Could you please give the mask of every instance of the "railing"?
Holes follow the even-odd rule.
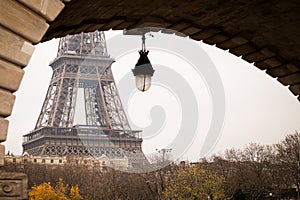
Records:
[[[43,137],[60,138],[79,138],[84,139],[93,138],[98,139],[103,138],[108,138],[113,140],[115,138],[122,138],[122,140],[132,140],[141,139],[141,131],[135,130],[134,131],[130,130],[112,130],[97,126],[78,125],[71,128],[46,127],[43,127],[23,136],[23,143],[26,143]]]

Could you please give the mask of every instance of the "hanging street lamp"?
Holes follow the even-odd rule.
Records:
[[[151,84],[151,79],[153,75],[155,70],[153,68],[147,56],[149,52],[149,51],[146,50],[145,41],[145,34],[143,34],[142,39],[142,49],[139,51],[140,57],[137,62],[134,69],[132,69],[134,75],[136,80],[136,85],[137,89],[143,92],[147,91],[150,88]]]

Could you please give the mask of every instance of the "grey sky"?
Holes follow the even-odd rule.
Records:
[[[230,147],[236,147],[241,148],[251,142],[255,142],[263,144],[271,144],[276,143],[283,139],[286,134],[292,133],[296,130],[300,131],[300,104],[288,89],[262,71],[241,59],[215,47],[199,43],[199,44],[206,52],[216,67],[221,77],[225,89],[226,105],[226,110],[224,126],[219,139],[211,153],[220,152]],[[56,57],[58,40],[51,41],[37,45],[33,56],[29,64],[25,69],[25,75],[19,90],[14,94],[17,96],[10,122],[8,138],[5,143],[6,149],[15,154],[22,154],[22,135],[27,133],[33,130],[45,97],[52,72],[51,68],[47,64]],[[162,103],[166,111],[172,110],[171,115],[175,113],[180,113],[180,108],[176,107],[176,98],[158,86],[153,85],[149,94],[144,95],[139,95],[133,94],[132,98],[134,103],[129,103],[129,105],[123,107],[128,111],[130,119],[142,127],[150,123],[148,117],[144,118],[143,114],[135,103],[137,102],[146,101],[148,95],[156,96],[156,102],[150,102],[154,105]],[[137,60],[137,52],[133,51],[113,64],[112,68],[117,82],[121,79],[125,72],[133,68]],[[150,153],[154,152],[156,148],[164,148],[168,141],[172,135],[163,134],[165,135],[155,136],[150,140],[145,139],[143,147],[146,153]],[[193,144],[182,158],[183,159],[197,160],[199,157],[199,146],[203,145],[203,138],[199,132]],[[155,51],[150,58],[151,62],[158,64],[165,64],[163,60],[173,59],[174,62],[180,63],[180,60],[169,57],[165,52],[160,60]],[[199,114],[201,119],[209,118],[212,114],[204,104],[199,103]],[[177,118],[168,118],[168,112],[166,112],[166,119],[168,132],[172,132],[174,127],[176,130]],[[185,71],[184,77],[190,76],[191,81],[195,78],[191,71]],[[197,98],[207,102],[210,99],[205,97],[205,90],[202,97],[200,92]],[[107,38],[121,32],[111,32],[106,33]],[[151,105],[144,109],[147,117]],[[153,76],[159,76],[158,71]],[[195,84],[195,88],[200,87]],[[168,37],[177,37],[171,35]],[[110,47],[108,43],[108,52]],[[209,123],[209,119],[205,126]]]

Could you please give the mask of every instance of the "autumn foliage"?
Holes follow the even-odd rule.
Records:
[[[68,163],[61,165],[50,165],[31,163],[6,163],[4,167],[4,171],[22,172],[28,175],[29,198],[33,200],[54,200],[58,199],[67,200],[78,200],[82,199],[87,200],[142,199],[152,200],[189,199],[199,200],[204,199],[260,200],[289,199],[300,199],[300,158],[299,154],[300,144],[300,133],[296,132],[286,136],[280,143],[273,145],[264,145],[251,143],[242,149],[231,148],[222,153],[217,154],[210,157],[203,158],[196,162],[191,163],[183,161],[177,164],[172,163],[156,171],[145,173],[127,173],[108,168],[105,170],[100,169],[99,167]],[[156,165],[162,160],[158,158]]]
[[[29,200],[39,200],[43,199],[44,200],[81,200],[83,199],[80,194],[79,190],[78,185],[69,187],[68,184],[64,184],[61,178],[60,178],[57,184],[53,187],[51,186],[50,182],[45,182],[39,185],[34,185],[29,192]]]

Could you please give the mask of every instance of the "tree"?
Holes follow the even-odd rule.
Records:
[[[72,186],[69,190],[69,188],[68,184],[64,184],[61,177],[56,185],[57,186],[52,187],[50,183],[51,182],[44,183],[37,185],[33,186],[29,192],[29,199],[32,200],[41,200],[39,199],[48,200],[81,200],[83,199],[80,194],[78,186]]]
[[[196,200],[209,199],[225,199],[224,191],[223,186],[223,179],[210,171],[204,170],[197,166],[189,166],[184,168],[176,170],[173,176],[171,176],[167,182],[166,188],[164,192],[165,199],[189,199],[193,200],[198,199]]]
[[[247,165],[248,172],[247,177],[247,189],[252,200],[253,199],[261,199],[270,191],[270,187],[272,183],[272,182],[267,163],[269,163],[270,159],[269,160],[270,155],[271,147],[254,143],[251,143],[243,150],[242,157],[243,162]]]
[[[229,171],[229,172],[226,179],[225,178],[226,184],[226,195],[229,196],[234,199],[240,199],[235,196],[241,197],[239,196],[246,196],[247,190],[245,186],[247,184],[248,180],[248,169],[245,162],[244,163],[242,159],[243,151],[239,149],[232,148],[226,150],[224,155],[224,159],[230,163],[228,163]]]
[[[82,198],[80,194],[79,188],[77,184],[76,186],[72,186],[70,190],[70,199],[73,200],[81,200]]]
[[[33,186],[29,192],[29,199],[32,200],[41,200],[39,199],[48,200],[54,200],[58,199],[54,189],[53,188],[50,184],[49,182],[47,183],[42,183],[42,184],[37,186]]]
[[[297,188],[298,193],[297,194],[299,200],[300,196],[299,192],[300,188],[300,133],[296,131],[295,134],[291,134],[286,136],[284,140],[280,143],[276,145],[278,153],[278,156],[280,160],[289,170],[289,176],[293,178],[292,182]]]

